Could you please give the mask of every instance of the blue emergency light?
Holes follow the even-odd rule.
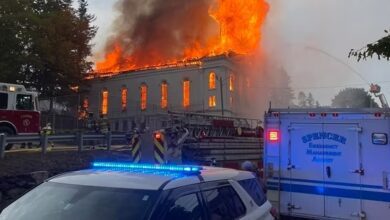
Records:
[[[203,168],[199,166],[185,165],[171,165],[149,164],[140,164],[121,162],[93,162],[92,166],[96,169],[100,168],[101,169],[107,169],[120,170],[127,171],[125,170],[134,171],[143,171],[141,170],[150,171],[157,171],[176,172],[185,174],[186,173],[190,174],[199,173],[201,169]]]

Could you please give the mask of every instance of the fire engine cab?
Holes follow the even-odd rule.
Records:
[[[0,83],[0,133],[4,133],[8,135],[27,134],[38,133],[40,129],[40,113],[38,110],[38,96],[37,92],[29,91],[22,85],[4,83]],[[8,144],[7,148],[9,149],[13,146]]]

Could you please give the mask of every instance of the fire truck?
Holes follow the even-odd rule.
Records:
[[[268,198],[282,215],[301,218],[318,219],[387,219],[390,214],[390,168],[389,164],[390,158],[390,108],[344,109],[319,109],[270,109],[265,115],[265,144],[264,165],[268,188]]]
[[[31,91],[27,91],[23,85],[3,83],[0,83],[0,133],[5,133],[6,135],[29,134],[35,134],[39,133],[40,127],[40,114],[38,106],[38,96],[37,92]],[[6,147],[7,150],[13,147],[9,143]]]
[[[143,155],[139,162],[153,162],[162,163],[214,165],[224,167],[240,169],[241,165],[244,161],[252,161],[260,168],[262,167],[263,133],[260,120],[234,117],[213,115],[200,113],[182,112],[169,112],[158,117],[162,120],[163,126],[159,129],[153,131],[152,134],[148,133],[140,136],[139,141],[131,141],[134,143],[133,149],[143,151],[141,152],[134,152],[134,155]],[[134,132],[128,135],[130,140],[135,134]],[[154,146],[154,151],[148,150],[149,146]],[[137,143],[142,142],[142,144]]]

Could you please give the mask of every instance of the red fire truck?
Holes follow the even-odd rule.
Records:
[[[8,135],[25,134],[37,134],[40,129],[40,113],[38,110],[38,96],[37,92],[29,91],[22,85],[4,83],[0,83],[0,133],[4,133]],[[9,145],[5,148],[10,149],[13,145]]]

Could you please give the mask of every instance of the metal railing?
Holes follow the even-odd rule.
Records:
[[[19,144],[37,142],[39,143],[39,147],[43,155],[47,153],[49,144],[53,143],[64,142],[72,142],[77,148],[79,153],[84,150],[84,145],[85,141],[100,141],[104,142],[107,150],[111,150],[112,142],[115,141],[126,141],[126,134],[113,133],[109,132],[105,134],[91,134],[79,132],[74,134],[65,134],[51,135],[45,134],[29,135],[25,135],[7,136],[6,134],[0,133],[0,159],[4,159],[6,151],[6,146],[10,144]]]

